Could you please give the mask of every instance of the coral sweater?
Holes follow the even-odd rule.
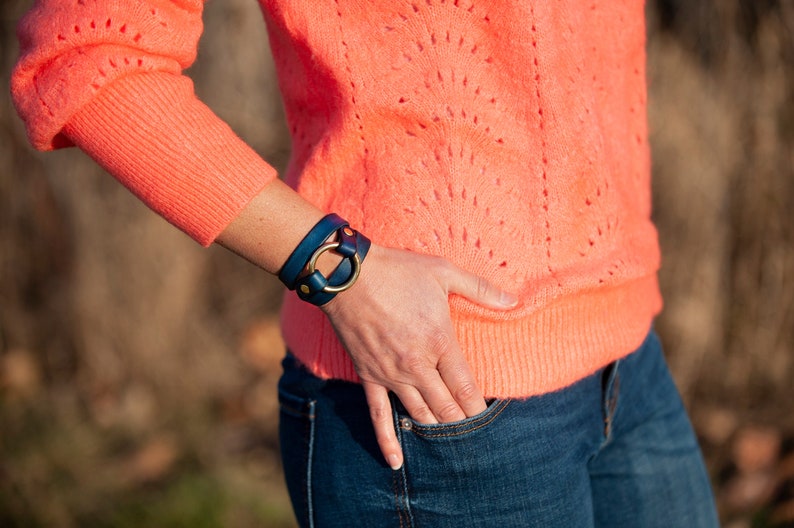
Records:
[[[520,295],[520,307],[505,313],[485,309],[457,296],[450,299],[451,315],[460,343],[486,395],[522,397],[560,389],[635,349],[642,341],[661,305],[656,275],[659,262],[657,235],[650,219],[649,149],[646,124],[645,41],[643,3],[637,0],[579,1],[414,0],[261,0],[294,148],[285,180],[321,209],[338,213],[378,243],[441,256]],[[181,73],[193,62],[201,29],[202,0],[39,0],[20,23],[21,56],[12,79],[12,93],[33,144],[43,150],[78,144],[158,213],[207,246],[276,173],[195,97],[190,80]],[[288,293],[282,310],[283,332],[289,348],[318,376],[357,380],[353,367],[322,312]]]

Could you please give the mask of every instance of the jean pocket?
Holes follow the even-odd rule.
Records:
[[[312,470],[315,440],[316,400],[302,398],[279,389],[278,396],[280,410],[279,427],[280,449],[287,487],[295,514],[301,526],[313,526]]]
[[[488,402],[487,408],[477,415],[455,422],[432,424],[425,424],[417,422],[406,414],[400,414],[399,419],[399,427],[406,433],[411,433],[426,438],[445,438],[462,436],[482,430],[492,425],[510,404],[513,400],[507,399],[495,399]]]

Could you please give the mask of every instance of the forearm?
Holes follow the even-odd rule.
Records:
[[[159,83],[144,83],[143,88],[148,88],[147,98],[135,97],[142,90],[140,82],[123,80],[108,88],[74,116],[64,129],[67,136],[129,188],[154,210],[205,245],[215,241],[271,273],[276,273],[294,248],[324,214],[275,177],[275,170],[231,132],[225,124],[189,92],[189,87],[182,84],[185,95],[173,97],[177,102],[154,104],[163,97]]]
[[[277,273],[288,257],[306,234],[323,216],[323,212],[305,200],[280,180],[274,180],[265,187],[240,213],[217,238],[216,242],[267,271],[273,274]]]

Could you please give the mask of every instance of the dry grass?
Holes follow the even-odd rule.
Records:
[[[203,250],[148,211],[77,151],[43,155],[30,151],[4,89],[0,103],[0,251],[0,526],[291,526],[275,448],[274,370],[281,347],[273,317],[280,298],[276,281],[218,248]],[[665,258],[662,276],[667,308],[658,322],[677,379],[701,435],[726,522],[733,526],[768,525],[794,523],[789,452],[794,439],[794,218],[794,5],[787,1],[693,2],[659,0],[650,4],[649,72],[656,208]],[[201,57],[192,72],[201,96],[268,160],[283,165],[288,148],[261,19],[254,1],[209,2]],[[28,2],[11,0],[0,5],[0,73],[4,85],[17,50],[12,27]],[[736,498],[750,481],[742,461],[762,458],[768,463],[752,465],[754,471],[775,476],[748,503]]]

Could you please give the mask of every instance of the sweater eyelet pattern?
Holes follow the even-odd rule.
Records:
[[[639,346],[662,305],[656,275],[660,260],[656,233],[650,218],[650,159],[646,120],[645,35],[643,2],[620,0],[608,2],[496,2],[492,0],[417,0],[405,2],[350,0],[261,0],[294,148],[285,180],[321,209],[339,213],[375,242],[440,256],[519,295],[520,306],[508,312],[494,312],[457,297],[450,298],[451,315],[462,347],[487,397],[520,397],[558,390]],[[35,146],[46,149],[77,143],[159,213],[206,245],[276,173],[197,100],[182,70],[192,63],[201,29],[201,2],[39,0],[21,24],[22,56],[14,74],[13,95]],[[322,312],[287,293],[282,312],[282,330],[292,353],[321,377],[358,380],[352,365]]]

